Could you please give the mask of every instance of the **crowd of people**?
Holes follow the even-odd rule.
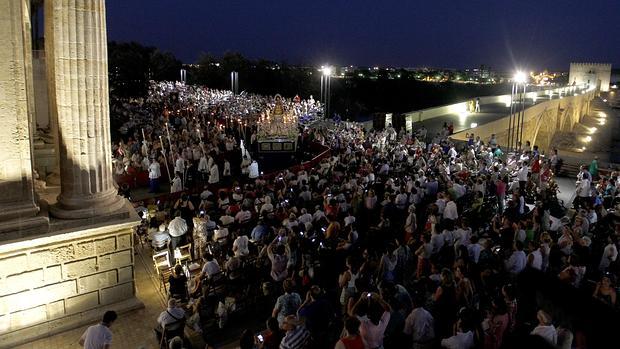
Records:
[[[303,127],[310,126],[322,116],[322,105],[310,96],[306,101],[297,97],[280,101],[279,96],[271,97],[243,93],[238,96],[229,91],[217,90],[175,82],[151,82],[148,97],[128,100],[113,100],[111,104],[111,116],[113,123],[119,125],[116,139],[113,145],[115,175],[134,177],[141,172],[146,173],[151,181],[151,191],[159,191],[160,177],[169,179],[173,191],[183,190],[179,185],[181,181],[193,184],[196,178],[215,172],[213,158],[221,154],[219,145],[224,144],[225,151],[230,152],[234,149],[240,149],[243,153],[223,164],[217,169],[225,178],[230,176],[230,164],[242,166],[245,171],[250,169],[251,159],[248,149],[257,149],[260,118],[277,106],[282,106]],[[240,145],[239,140],[243,140],[245,145]],[[216,176],[210,176],[212,182]]]
[[[464,144],[451,142],[448,131],[429,136],[423,127],[413,134],[393,129],[366,131],[361,125],[347,122],[300,127],[300,139],[329,146],[332,154],[311,168],[285,169],[271,177],[248,171],[254,148],[244,149],[241,141],[248,139],[238,127],[215,127],[221,111],[232,108],[214,104],[204,109],[214,127],[194,133],[197,124],[176,113],[154,117],[140,104],[130,103],[123,108],[134,112],[127,134],[135,140],[119,144],[114,153],[149,170],[168,161],[176,174],[173,183],[180,195],[169,200],[135,203],[143,222],[137,234],[156,251],[168,250],[172,265],[177,247],[190,244],[194,262],[177,265],[169,279],[170,304],[158,321],[162,327],[182,319],[184,325],[202,334],[207,343],[212,343],[220,330],[239,324],[230,320],[238,313],[250,313],[266,320],[266,329],[257,333],[248,328],[240,337],[241,348],[503,348],[528,346],[553,348],[590,347],[597,342],[592,329],[581,316],[584,307],[599,306],[616,315],[617,238],[620,231],[614,205],[619,178],[615,172],[606,178],[583,166],[578,176],[575,209],[565,213],[557,199],[554,172],[558,164],[557,151],[547,157],[528,142],[514,153],[504,154],[494,135],[486,141],[472,134]],[[166,123],[174,124],[168,158],[151,158],[148,165],[137,160],[144,156],[138,130],[144,128],[148,155],[156,153],[158,135],[166,136]],[[260,311],[260,303],[270,303],[269,311]],[[563,303],[561,295],[571,294],[571,300]],[[225,93],[213,92],[214,98],[224,98]],[[199,169],[188,176],[188,168]]]

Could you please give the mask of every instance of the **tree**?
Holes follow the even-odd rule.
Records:
[[[163,52],[157,49],[150,53],[149,59],[150,75],[150,79],[158,81],[165,80],[178,80],[180,77],[180,71],[182,64],[171,52]]]

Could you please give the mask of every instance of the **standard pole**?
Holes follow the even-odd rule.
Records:
[[[522,98],[523,102],[522,101],[521,116],[520,135],[521,143],[523,143],[523,134],[524,124],[525,112],[524,114],[525,107],[525,103],[526,89],[527,85],[525,82],[523,86]]]
[[[514,133],[515,131],[515,148],[518,152],[519,143],[521,142],[521,148],[523,145],[519,136],[520,133],[519,130],[521,122],[521,115],[519,107],[522,105],[522,96],[519,90],[519,86],[517,83],[516,92],[518,104],[516,108],[515,107],[515,111],[517,115],[515,127]]]
[[[326,104],[326,117],[329,117],[330,107],[330,99],[331,95],[330,91],[331,87],[331,77],[329,74],[327,77],[326,99],[327,103]]]
[[[513,127],[514,117],[515,117],[513,114],[514,110],[514,106],[513,105],[514,103],[515,85],[514,82],[511,88],[510,103],[509,125],[508,130],[508,151],[509,151],[513,150]]]

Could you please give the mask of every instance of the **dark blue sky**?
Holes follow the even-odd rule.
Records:
[[[136,41],[171,51],[186,63],[194,62],[201,52],[208,52],[218,56],[227,51],[236,51],[252,58],[264,58],[298,64],[320,65],[325,63],[362,66],[387,65],[408,67],[427,66],[461,68],[485,64],[497,69],[512,69],[516,66],[532,69],[568,70],[570,61],[611,62],[617,68],[620,64],[620,0],[371,0],[292,1],[263,0],[107,0],[108,39],[120,41]]]

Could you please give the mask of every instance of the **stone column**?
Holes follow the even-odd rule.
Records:
[[[2,0],[0,4],[0,235],[0,240],[22,237],[47,230],[47,219],[37,215],[39,211],[33,186],[31,135],[32,97],[28,92],[32,90],[32,76],[29,11],[28,2],[21,0]]]
[[[53,216],[65,219],[78,219],[112,214],[120,210],[127,201],[118,195],[112,176],[112,159],[109,117],[107,48],[105,9],[104,0],[45,0],[45,33],[51,112],[51,117],[57,119],[60,162],[61,190],[57,203],[49,208]]]

